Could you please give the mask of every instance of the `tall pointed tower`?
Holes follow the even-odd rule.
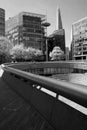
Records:
[[[58,30],[63,29],[62,22],[60,9],[58,9],[58,24],[57,22],[58,26]]]
[[[54,30],[54,32],[49,36],[48,43],[49,47],[48,45],[48,53],[49,55],[51,51],[52,53],[53,48],[56,46],[60,47],[61,49],[64,53],[65,55],[65,31],[62,25],[61,13],[59,8],[57,8],[56,13],[56,21],[57,19],[56,24],[56,30]],[[65,58],[65,57],[64,56],[64,58]]]

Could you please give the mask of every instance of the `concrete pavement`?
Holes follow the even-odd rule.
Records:
[[[3,82],[2,76],[4,72],[1,68],[0,66],[0,130],[42,130],[44,129],[49,130],[53,129],[48,123],[34,108],[27,102],[14,91],[9,87],[7,83],[6,84],[4,80]]]

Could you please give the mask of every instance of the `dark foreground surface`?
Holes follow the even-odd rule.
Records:
[[[44,93],[33,87],[32,89],[32,82],[26,82],[26,80],[22,78],[19,78],[16,74],[15,76],[10,73],[9,74],[6,70],[3,75],[3,71],[1,69],[0,88],[0,130],[52,130],[54,129],[50,126],[52,125],[53,126],[55,130],[87,130],[87,109],[78,105],[71,101],[66,98],[65,98],[60,95],[55,98],[49,95],[49,92],[48,94]],[[60,78],[57,77],[58,81]],[[81,76],[80,74],[80,78],[81,80]],[[58,76],[61,77],[61,75]],[[32,105],[30,103],[31,101]],[[48,122],[46,121],[47,119],[48,121]],[[63,76],[62,79],[64,76],[63,74]],[[76,109],[79,108],[81,109]]]
[[[18,95],[9,87],[8,86],[0,77],[0,130],[47,130],[52,129],[51,127],[39,113],[27,102],[24,99]]]

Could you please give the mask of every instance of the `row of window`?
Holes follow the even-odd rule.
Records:
[[[23,17],[23,21],[30,21],[33,22],[31,21],[40,22],[41,20],[41,18],[39,17],[27,16],[24,15]]]
[[[26,23],[28,24],[24,23],[23,26],[26,27],[33,28],[37,28],[38,29],[42,27],[40,26],[42,25],[38,24]]]
[[[29,32],[32,33],[30,32],[34,33],[32,32],[37,33],[44,33],[44,30],[40,28],[39,29],[31,28],[26,28],[24,27],[19,30],[19,28],[17,27],[5,33],[14,34],[12,33],[17,33],[19,31],[20,32],[21,31],[25,32]]]
[[[14,28],[11,30],[6,33],[8,33],[12,34],[13,33],[18,32],[18,27],[17,27],[15,28]]]
[[[41,21],[35,21],[23,20],[23,23],[27,24],[32,22],[34,24],[41,24]]]
[[[30,41],[31,42],[27,41],[24,40],[23,42],[25,45],[26,46],[37,48],[37,49],[41,49],[41,44],[39,43],[37,43]]]
[[[45,33],[40,29],[35,29],[33,28],[34,29],[30,28],[26,29],[28,28],[23,28],[24,33],[25,32],[29,32],[40,33]]]
[[[74,54],[81,54],[87,52],[87,48],[82,48],[84,49],[79,48],[81,49],[76,49],[74,50]]]
[[[40,38],[44,36],[42,34],[38,34],[32,33],[33,34],[29,33],[23,33],[23,36],[32,37]]]
[[[77,43],[87,41],[87,38],[80,38],[82,39],[78,39],[73,42]]]

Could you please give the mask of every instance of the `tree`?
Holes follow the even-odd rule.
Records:
[[[13,45],[6,37],[0,37],[0,63],[7,62],[10,60],[10,50],[12,49]]]
[[[17,60],[18,58],[18,60],[23,58],[24,48],[23,44],[19,45],[17,44],[14,46],[13,47],[10,52],[10,54],[13,60]]]
[[[52,60],[62,60],[64,57],[64,53],[61,49],[60,47],[56,46],[55,46],[52,51],[52,53],[51,51],[49,55],[51,59]]]
[[[44,59],[43,54],[41,50],[35,49],[34,50],[34,60],[39,61],[45,60]]]
[[[22,61],[28,61],[26,60],[31,61],[33,61],[37,59],[38,59],[38,57],[42,56],[42,54],[43,56],[42,51],[39,50],[31,47],[26,48],[28,47],[26,47],[25,48],[23,44],[20,45],[16,44],[12,49],[10,54],[11,54],[13,60]]]

